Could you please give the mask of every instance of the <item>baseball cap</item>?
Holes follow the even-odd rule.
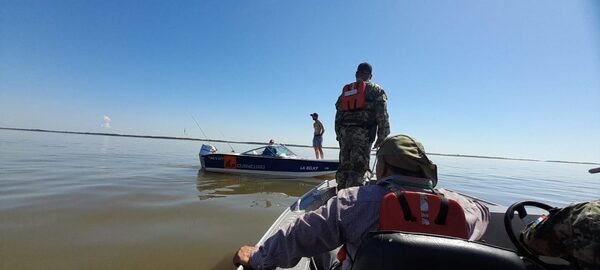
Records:
[[[314,116],[318,117],[318,115],[315,111],[315,113],[310,114],[310,116]]]
[[[394,135],[386,138],[380,145],[380,147],[377,152],[377,157],[383,158],[383,161],[390,165],[407,171],[421,173],[428,179],[432,181],[434,187],[437,183],[437,166],[430,161],[426,155],[424,147],[421,143],[409,136],[405,135]]]
[[[369,63],[365,62],[361,63],[360,63],[357,68],[357,73],[371,74],[372,72],[372,67]]]

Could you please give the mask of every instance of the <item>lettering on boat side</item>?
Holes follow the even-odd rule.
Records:
[[[266,169],[266,167],[265,165],[255,164],[237,164],[237,168],[240,169],[262,169],[262,170]]]
[[[301,166],[300,169],[302,171],[315,171],[319,169],[319,167],[317,166]]]

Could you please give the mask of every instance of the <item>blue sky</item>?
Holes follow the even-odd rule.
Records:
[[[205,137],[191,118],[195,118],[209,138],[266,142],[271,138],[284,143],[311,144],[312,135],[311,112],[318,112],[326,128],[324,146],[337,146],[333,128],[335,111],[334,104],[344,83],[351,82],[358,62],[369,61],[373,66],[373,81],[386,89],[392,134],[409,134],[421,140],[429,152],[600,162],[600,4],[596,1],[454,1],[273,1],[18,1],[0,0],[0,126],[10,127],[194,137]]]

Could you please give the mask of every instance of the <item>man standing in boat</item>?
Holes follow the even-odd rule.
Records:
[[[315,153],[316,159],[323,159],[324,157],[322,148],[323,134],[325,130],[323,124],[318,119],[318,115],[316,112],[311,114],[310,115],[314,121],[313,127],[314,126],[313,146]]]
[[[336,110],[335,125],[336,139],[339,143],[340,148],[339,159],[340,164],[336,174],[336,180],[338,184],[338,189],[361,185],[363,177],[369,166],[371,147],[378,148],[383,140],[390,132],[387,109],[387,97],[383,89],[377,84],[370,82],[372,75],[372,66],[366,62],[358,65],[355,75],[356,81],[344,86],[343,90],[336,103]]]
[[[243,246],[236,253],[233,259],[234,265],[241,265],[255,269],[271,269],[277,267],[289,268],[297,264],[301,257],[314,256],[337,248],[343,244],[343,255],[354,259],[365,235],[371,231],[385,230],[388,224],[395,225],[393,218],[403,216],[396,211],[387,211],[382,206],[389,204],[388,195],[404,191],[422,196],[437,196],[452,202],[447,205],[459,205],[461,211],[446,211],[444,217],[446,222],[441,222],[442,225],[433,225],[434,217],[429,221],[429,208],[434,209],[437,205],[433,203],[423,203],[407,194],[408,207],[426,214],[421,214],[420,218],[414,217],[407,226],[420,228],[411,232],[426,232],[439,235],[452,235],[445,232],[458,229],[462,234],[461,239],[478,240],[485,234],[490,217],[489,209],[480,202],[448,190],[435,188],[437,181],[437,166],[428,159],[422,145],[414,139],[405,135],[395,135],[384,140],[378,150],[376,172],[378,180],[376,184],[349,188],[341,190],[318,209],[305,213],[285,227],[280,229],[270,237],[260,246]],[[342,270],[351,269],[353,259],[344,259],[341,266]],[[443,206],[439,206],[435,223],[441,214]],[[435,227],[436,231],[426,231],[427,227]],[[392,202],[398,203],[399,199],[392,196]],[[455,223],[460,219],[465,223]]]

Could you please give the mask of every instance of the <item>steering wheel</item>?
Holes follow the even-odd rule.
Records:
[[[556,209],[556,208],[546,204],[534,201],[521,201],[511,205],[506,211],[504,218],[504,223],[506,231],[511,241],[520,253],[529,258],[539,263],[546,265],[546,263],[542,262],[539,258],[524,247],[521,241],[517,237],[512,226],[512,219],[513,221],[515,211],[517,212],[520,219],[523,220],[528,216],[525,206],[531,206],[539,208],[548,211]]]

